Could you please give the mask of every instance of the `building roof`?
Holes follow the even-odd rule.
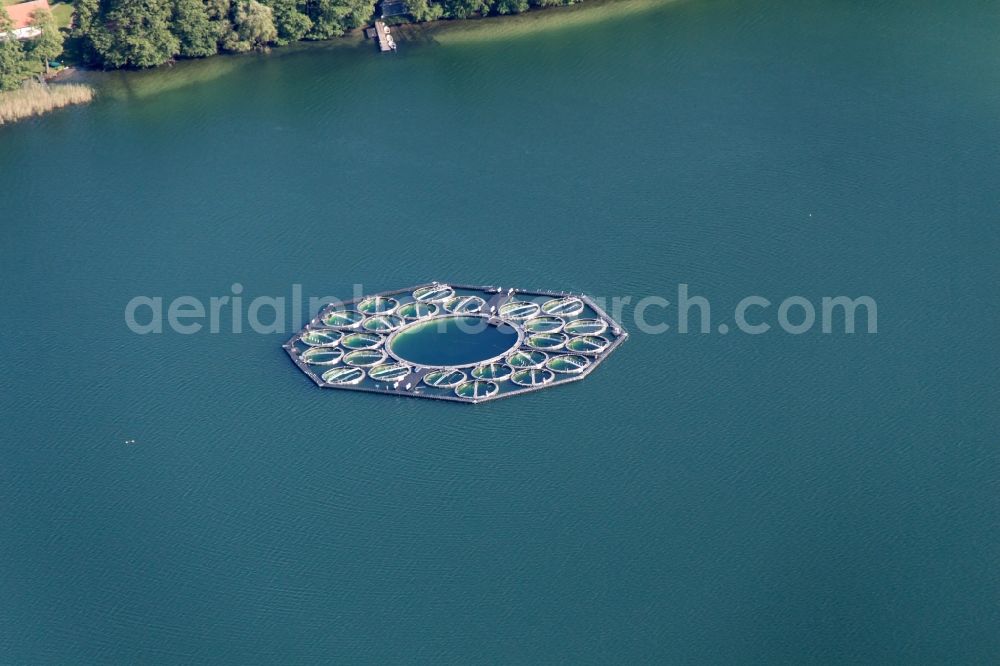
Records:
[[[50,9],[47,0],[31,0],[31,1],[13,5],[9,5],[4,8],[9,16],[13,24],[12,30],[17,30],[30,26],[32,19],[32,15],[36,10],[43,9]]]

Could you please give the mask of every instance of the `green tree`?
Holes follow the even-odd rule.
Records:
[[[499,14],[507,14],[520,13],[528,10],[529,6],[528,0],[496,0],[493,7],[494,11]]]
[[[178,38],[170,31],[171,6],[169,0],[111,0],[111,6],[90,28],[88,35],[99,58],[104,65],[117,68],[126,67],[151,67],[167,62],[179,53],[180,45]]]
[[[485,0],[446,0],[443,4],[444,10],[444,15],[449,18],[464,19],[476,14],[485,15],[489,13],[490,7],[489,3]]]
[[[427,0],[408,0],[407,6],[411,15],[416,22],[432,21],[441,18],[443,14],[443,8],[438,3]]]
[[[100,62],[100,57],[96,52],[91,35],[99,23],[101,10],[99,0],[76,0],[74,5],[75,9],[71,34],[76,42],[76,47],[83,60],[91,64]]]
[[[218,40],[219,36],[218,27],[210,20],[208,6],[201,0],[173,0],[173,4],[171,20],[171,29],[174,35],[178,38],[180,55],[187,57],[203,57],[213,55],[218,52]]]
[[[20,42],[13,36],[13,25],[6,11],[0,5],[0,91],[17,89],[27,76],[27,69],[24,50]]]
[[[73,36],[78,37],[85,37],[93,28],[97,22],[97,17],[100,12],[100,4],[99,0],[76,0],[74,4]]]
[[[347,29],[354,29],[365,26],[371,22],[375,12],[376,0],[345,0],[348,10],[347,15]]]
[[[233,14],[233,30],[223,43],[224,48],[231,51],[242,52],[254,49],[262,50],[277,40],[278,36],[271,8],[255,0],[240,0],[235,6]]]
[[[311,39],[326,39],[342,35],[348,30],[363,26],[370,22],[374,14],[375,0],[307,0],[306,5],[307,12],[313,23],[312,29],[307,36]]]
[[[220,45],[232,30],[231,16],[232,8],[230,0],[205,0],[205,4],[207,15],[217,43]]]
[[[312,21],[305,13],[305,6],[294,0],[270,0],[266,3],[273,9],[274,20],[278,34],[277,45],[283,45],[300,40],[307,34],[312,27]]]
[[[307,36],[312,39],[322,40],[342,35],[345,31],[347,11],[345,6],[337,0],[307,0],[307,13],[312,22],[312,28]]]
[[[40,31],[40,34],[31,40],[28,45],[28,56],[42,63],[47,74],[49,70],[49,61],[56,59],[62,53],[64,37],[57,27],[50,11],[46,9],[39,9],[32,13],[31,25]]]

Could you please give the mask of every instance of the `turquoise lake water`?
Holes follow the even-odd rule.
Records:
[[[525,32],[486,29],[473,41],[451,30],[400,43],[397,54],[380,57],[370,45],[314,47],[176,66],[168,72],[102,76],[96,103],[0,129],[0,288],[3,389],[0,393],[0,663],[988,663],[1000,655],[1000,319],[996,303],[1000,269],[1000,16],[994,3],[686,0],[600,21]],[[123,316],[132,297],[216,297],[306,296],[346,298],[435,280],[584,292],[598,298],[630,297],[620,314],[630,338],[583,382],[477,406],[317,389],[280,347],[307,315],[287,312],[284,332],[235,333],[224,307],[219,332],[133,334]],[[871,296],[878,304],[878,333],[788,334],[776,329],[778,302],[790,296]],[[680,283],[712,303],[711,333],[676,333],[676,311],[651,306],[647,319],[674,324],[665,335],[646,334],[635,324],[635,304],[650,295],[676,302]],[[764,336],[737,332],[732,308],[749,294],[774,302],[751,317],[775,326]]]

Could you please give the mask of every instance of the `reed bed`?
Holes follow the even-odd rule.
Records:
[[[93,99],[94,93],[92,87],[82,84],[43,84],[36,82],[28,82],[20,89],[0,93],[0,125],[18,120],[43,114],[49,111],[70,105],[87,103]]]

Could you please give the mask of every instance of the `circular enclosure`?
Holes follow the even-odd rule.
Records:
[[[301,360],[306,363],[312,365],[336,365],[342,358],[345,354],[340,348],[332,347],[310,347],[303,352],[300,356]]]
[[[552,357],[548,360],[545,366],[548,369],[561,374],[577,374],[584,371],[590,365],[590,360],[584,356],[578,355],[560,355]]]
[[[477,296],[456,296],[449,299],[444,302],[444,307],[447,312],[454,314],[467,314],[479,312],[485,305],[485,300]]]
[[[559,316],[575,316],[582,312],[584,308],[584,303],[580,298],[574,297],[562,297],[564,298],[553,299],[546,302],[540,307],[545,314]]]
[[[422,381],[427,385],[436,388],[451,388],[457,386],[466,380],[466,374],[460,370],[454,369],[450,370],[441,370],[428,373],[424,376]]]
[[[395,315],[377,315],[369,318],[364,321],[362,327],[368,331],[382,333],[388,333],[400,327],[404,324],[403,318]]]
[[[525,301],[510,301],[499,307],[499,313],[502,317],[516,321],[522,321],[531,318],[538,314],[540,306],[536,303]]]
[[[576,319],[566,324],[564,330],[571,335],[598,335],[604,332],[607,328],[607,323],[601,319]]]
[[[376,381],[394,382],[402,379],[409,375],[412,371],[409,365],[399,363],[377,365],[370,368],[368,372],[369,377]]]
[[[555,377],[554,373],[547,369],[530,369],[517,371],[511,377],[512,382],[521,386],[530,387],[536,387],[544,385],[552,381]]]
[[[558,317],[552,316],[543,316],[530,319],[523,324],[526,331],[533,333],[556,333],[562,330],[564,324],[564,320]]]
[[[499,387],[496,383],[489,381],[472,381],[461,384],[455,388],[455,394],[460,397],[474,400],[484,399],[493,396],[499,391]]]
[[[427,318],[436,315],[440,309],[438,305],[434,303],[414,302],[404,304],[397,309],[395,314],[402,317],[407,320],[415,320]]]
[[[491,363],[489,364],[481,365],[474,368],[471,372],[473,378],[479,380],[502,381],[509,378],[513,371],[511,367],[501,363]]]
[[[359,312],[352,310],[336,310],[323,315],[322,320],[325,325],[335,328],[344,329],[353,329],[359,327],[364,319],[364,315]]]
[[[603,351],[611,342],[605,338],[597,335],[586,335],[573,338],[565,345],[566,350],[584,354],[597,354]]]
[[[359,368],[351,367],[340,367],[326,371],[322,376],[323,381],[331,384],[340,385],[351,385],[359,383],[365,378],[365,372]]]
[[[399,303],[396,299],[385,296],[375,296],[363,299],[358,305],[358,310],[363,313],[368,315],[383,314],[389,314],[393,312],[399,307]]]
[[[417,301],[422,302],[444,301],[454,296],[454,289],[447,285],[435,284],[416,289],[412,293],[413,298]]]
[[[396,359],[422,367],[467,367],[489,362],[502,357],[521,343],[521,332],[505,323],[497,324],[492,323],[484,316],[445,316],[415,322],[407,325],[394,333],[387,343],[387,349]]]
[[[384,339],[383,337],[375,333],[369,332],[359,332],[344,336],[341,341],[341,346],[351,350],[368,349],[372,349],[381,345]]]
[[[305,344],[311,347],[328,347],[337,345],[344,334],[340,330],[329,328],[325,329],[314,329],[308,330],[302,334],[300,341]]]
[[[345,355],[343,359],[345,364],[353,366],[366,367],[374,366],[383,362],[387,357],[384,351],[372,349],[364,349],[353,351]]]
[[[547,351],[560,349],[565,343],[568,337],[561,333],[541,333],[528,336],[525,342],[530,347],[535,349]]]
[[[506,362],[513,368],[521,369],[542,367],[549,357],[544,352],[528,350],[520,350],[507,357]]]

